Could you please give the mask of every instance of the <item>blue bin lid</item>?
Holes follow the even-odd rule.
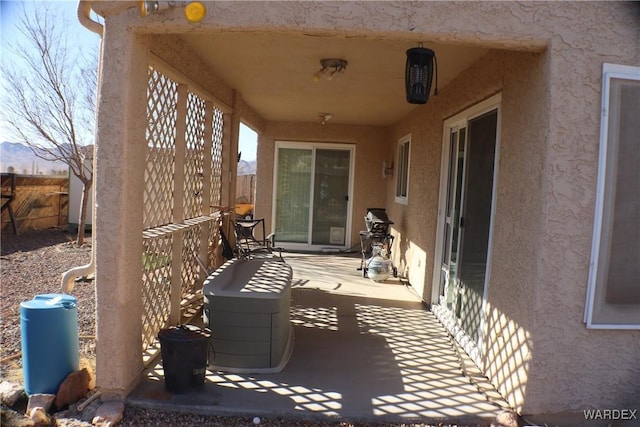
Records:
[[[40,294],[35,296],[33,300],[22,302],[21,307],[29,309],[44,309],[75,308],[77,304],[77,299],[71,295],[63,294]]]

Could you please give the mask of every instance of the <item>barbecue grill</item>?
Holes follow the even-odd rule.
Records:
[[[397,277],[397,269],[392,264],[390,260],[391,256],[391,248],[393,243],[394,237],[389,231],[390,225],[394,224],[387,216],[385,209],[381,208],[368,208],[365,218],[366,231],[360,231],[361,248],[362,256],[361,263],[358,270],[363,272],[363,277],[370,277],[374,280],[382,279],[382,281],[388,277],[388,269],[390,266],[394,277]],[[387,270],[385,276],[385,271],[380,271],[380,269]]]

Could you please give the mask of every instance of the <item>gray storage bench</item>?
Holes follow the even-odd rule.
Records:
[[[204,302],[204,319],[205,327],[211,330],[211,345],[209,351],[209,369],[240,373],[267,373],[280,372],[286,365],[290,357],[293,344],[293,331],[290,321],[290,301],[292,270],[288,264],[274,259],[234,259],[227,262],[205,279],[203,290]]]

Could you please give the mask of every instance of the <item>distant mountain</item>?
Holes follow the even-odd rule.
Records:
[[[238,163],[237,174],[238,176],[247,175],[252,175],[256,174],[256,160],[249,161],[241,160]]]
[[[36,156],[33,152],[30,147],[20,143],[2,142],[0,145],[0,172],[8,172],[12,166],[14,173],[29,175],[47,175],[64,173],[68,173],[68,167],[66,163],[58,161],[46,161]],[[239,160],[237,175],[252,175],[256,174],[256,160],[247,161],[245,160]]]
[[[36,156],[30,147],[20,143],[2,142],[0,145],[0,172],[9,172],[12,167],[14,173],[32,175],[41,175],[64,174],[68,173],[68,167],[66,163],[58,161],[50,161],[44,160]]]

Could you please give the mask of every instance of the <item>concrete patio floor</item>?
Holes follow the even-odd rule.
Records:
[[[160,357],[144,374],[142,381],[127,399],[131,405],[212,415],[279,416],[283,417],[328,418],[382,422],[471,423],[487,423],[508,406],[466,355],[457,347],[432,313],[428,310],[409,286],[392,277],[382,284],[362,277],[362,272],[356,270],[360,263],[360,257],[332,255],[285,254],[285,261],[293,267],[291,315],[295,338],[291,359],[283,371],[276,374],[247,375],[208,371],[204,389],[183,394],[172,394],[165,391]]]

